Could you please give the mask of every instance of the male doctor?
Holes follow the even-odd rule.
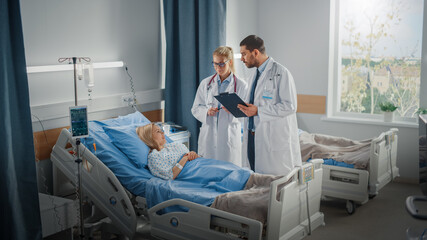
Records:
[[[259,37],[255,35],[250,35],[240,42],[241,61],[249,68],[256,68],[256,71],[248,79],[249,93],[246,99],[248,106],[238,105],[239,109],[247,115],[244,125],[243,146],[242,154],[244,163],[248,161],[252,170],[259,173],[279,175],[286,175],[297,166],[302,166],[296,115],[297,105],[297,97],[295,85],[292,75],[288,70],[266,54],[263,40]]]

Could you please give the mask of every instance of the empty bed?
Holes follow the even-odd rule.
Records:
[[[324,158],[323,171],[322,196],[342,199],[347,200],[346,209],[349,214],[354,213],[357,204],[363,204],[377,195],[380,189],[395,178],[399,176],[399,170],[396,166],[398,137],[398,129],[393,128],[371,139],[360,141],[326,135],[308,133],[300,130],[300,142],[303,161],[306,161],[312,158]]]

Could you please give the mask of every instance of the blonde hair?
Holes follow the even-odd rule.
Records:
[[[153,131],[154,123],[151,123],[144,126],[141,126],[136,128],[136,132],[138,136],[150,149],[150,150],[155,149],[159,151],[160,151],[160,147],[158,143],[153,139]]]
[[[232,48],[227,46],[219,46],[213,53],[213,55],[221,56],[229,60],[230,60],[230,66],[231,72],[235,73],[234,62],[234,56]]]

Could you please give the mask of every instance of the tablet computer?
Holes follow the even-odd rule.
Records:
[[[70,110],[70,119],[71,133],[73,138],[83,138],[88,136],[89,135],[88,122],[88,117],[87,106],[72,106],[74,107],[70,107],[69,112]]]

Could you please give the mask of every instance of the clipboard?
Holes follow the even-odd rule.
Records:
[[[240,104],[247,106],[245,102],[235,93],[222,93],[214,97],[236,118],[244,117],[248,117],[241,110],[237,108],[237,105]]]

